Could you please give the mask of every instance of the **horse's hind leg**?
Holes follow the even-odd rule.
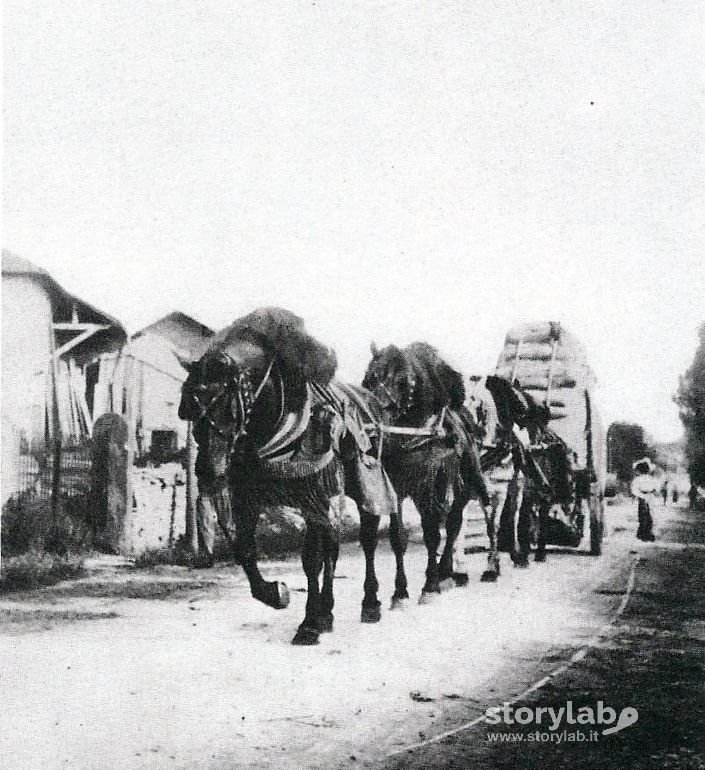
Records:
[[[457,539],[462,527],[464,509],[467,502],[464,497],[460,498],[456,496],[446,519],[446,540],[439,566],[439,577],[442,583],[451,579],[456,586],[465,586],[468,582],[468,576],[466,572],[454,572],[453,567],[453,558]]]
[[[363,588],[364,592],[361,610],[361,623],[375,623],[381,619],[380,602],[377,595],[379,587],[375,567],[375,555],[378,542],[378,533],[380,516],[371,511],[371,505],[362,488],[358,467],[353,462],[346,467],[346,491],[357,505],[360,517],[360,542],[365,558],[365,576]],[[379,472],[382,473],[380,465]]]
[[[365,557],[365,569],[364,592],[361,611],[361,622],[366,623],[375,623],[381,619],[381,603],[378,598],[377,594],[379,586],[375,569],[375,554],[378,541],[378,532],[380,517],[360,509],[360,541]]]
[[[403,521],[403,499],[398,499],[396,512],[390,515],[390,541],[396,562],[395,589],[391,603],[391,609],[399,609],[405,607],[409,599],[407,579],[405,572],[404,559],[408,543],[408,534]]]
[[[548,531],[548,521],[550,509],[550,502],[542,499],[541,498],[539,508],[537,545],[534,560],[536,562],[544,562],[546,559],[546,543]]]
[[[330,528],[323,531],[321,535],[323,556],[323,578],[317,627],[320,632],[331,632],[333,628],[333,622],[334,594],[333,589],[336,565],[339,553],[339,533],[337,529]]]
[[[529,554],[531,550],[531,505],[524,505],[524,482],[523,477],[516,473],[510,483],[507,495],[507,505],[511,506],[512,528],[512,544],[511,557],[515,567],[529,567]]]
[[[319,630],[318,625],[321,606],[321,601],[319,585],[319,577],[323,566],[322,551],[322,536],[321,527],[309,521],[307,525],[302,554],[303,567],[307,578],[308,590],[305,616],[292,641],[293,645],[313,645],[318,644]]]
[[[481,574],[481,582],[495,582],[500,574],[500,566],[497,545],[497,518],[498,494],[493,494],[488,504],[481,504],[485,520],[487,533],[489,541],[488,560],[487,569]]]

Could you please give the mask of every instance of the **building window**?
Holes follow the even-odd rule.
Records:
[[[151,436],[151,453],[153,460],[160,462],[164,462],[174,457],[178,451],[177,432],[168,430],[153,430]]]

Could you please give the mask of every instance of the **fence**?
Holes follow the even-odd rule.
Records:
[[[61,550],[88,544],[92,538],[93,525],[91,500],[92,448],[90,438],[69,438],[59,442],[31,439],[21,430],[3,431],[3,451],[2,474],[3,487],[2,549],[7,554],[21,553],[31,548],[43,548],[49,545],[48,538],[52,538],[51,544]]]

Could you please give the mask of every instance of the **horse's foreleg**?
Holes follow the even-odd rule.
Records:
[[[379,586],[375,569],[375,554],[378,541],[378,532],[380,517],[360,509],[360,541],[365,557],[365,569],[364,592],[361,613],[361,622],[366,623],[375,623],[381,619],[381,603],[378,598],[377,594]]]
[[[427,560],[426,579],[419,602],[424,604],[431,599],[433,595],[441,592],[438,564],[438,550],[440,542],[440,523],[438,513],[433,510],[424,510],[421,514],[424,544],[427,550]],[[429,505],[429,509],[434,507]]]
[[[496,581],[500,573],[500,567],[497,546],[497,520],[498,496],[495,492],[492,496],[488,504],[480,503],[483,511],[489,543],[487,568],[481,576],[481,582],[492,582]]]
[[[408,534],[403,521],[403,499],[398,499],[396,512],[390,514],[390,542],[396,560],[395,590],[392,598],[391,609],[403,608],[408,602],[409,598],[407,580],[404,564],[404,558],[408,543]]]
[[[454,585],[463,586],[468,584],[467,572],[462,571],[455,572],[453,568],[453,560],[457,539],[462,528],[464,509],[467,501],[463,498],[456,496],[446,519],[446,540],[439,566],[439,577],[442,583],[447,580],[452,580]],[[460,547],[464,549],[464,542]]]
[[[339,531],[334,528],[323,530],[321,535],[322,543],[323,571],[323,577],[320,601],[320,608],[317,625],[319,632],[331,632],[333,628],[334,591],[333,591],[335,572],[339,551]]]
[[[285,583],[278,581],[265,581],[258,568],[255,534],[258,515],[247,509],[239,518],[239,523],[236,541],[233,544],[236,559],[246,573],[250,586],[252,597],[275,609],[282,609],[288,606],[290,598],[289,591]]]
[[[314,645],[318,643],[319,631],[318,625],[321,605],[319,578],[323,566],[322,551],[322,535],[321,526],[309,521],[307,525],[302,554],[302,563],[307,579],[308,591],[305,616],[291,643],[295,645]]]

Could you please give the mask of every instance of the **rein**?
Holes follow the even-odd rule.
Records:
[[[253,395],[249,375],[249,369],[245,368],[237,378],[230,382],[224,383],[216,394],[205,405],[194,392],[193,397],[200,409],[199,420],[206,419],[210,426],[222,437],[226,438],[229,434],[214,422],[210,413],[212,408],[215,403],[228,393],[233,384],[237,385],[236,397],[241,418],[239,430],[231,435],[230,443],[232,451],[236,442],[246,434],[253,406],[261,394],[267,381],[270,377],[275,361],[274,356],[270,361],[261,381]],[[283,398],[281,398],[281,409],[283,411]]]

